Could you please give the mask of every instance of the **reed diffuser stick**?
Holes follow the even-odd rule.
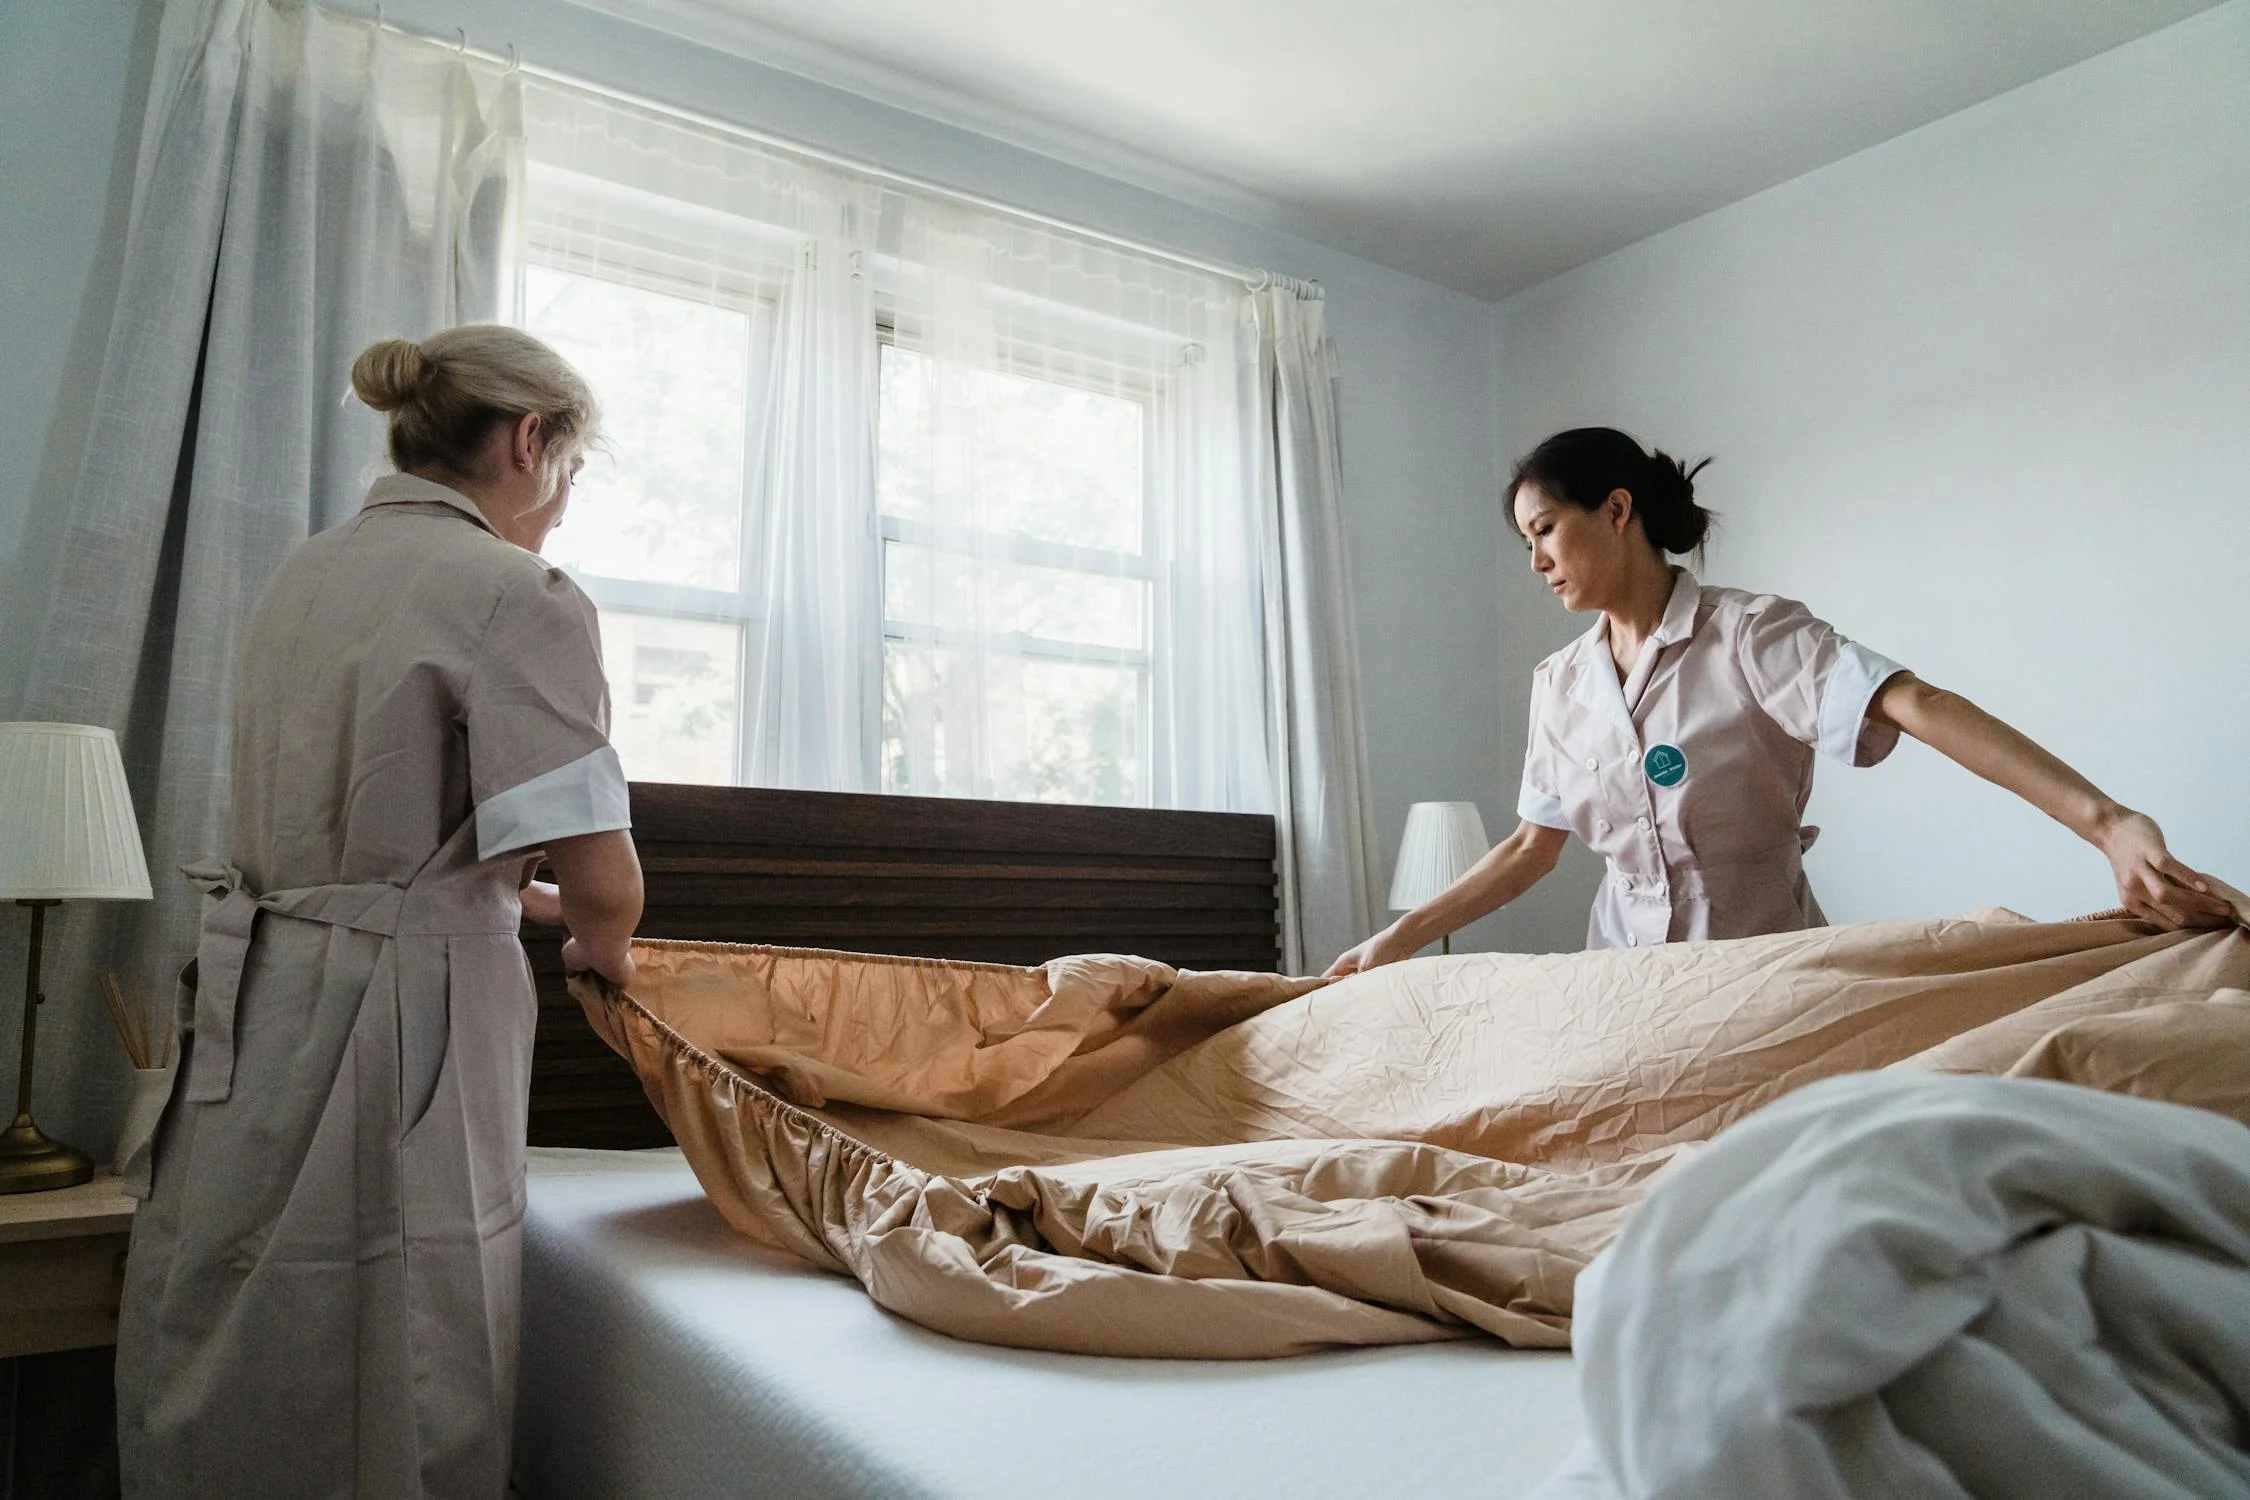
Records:
[[[170,1066],[172,1056],[173,1029],[168,1022],[162,1026],[161,1045],[162,1055],[158,1056],[157,1028],[146,1003],[129,1001],[114,974],[105,970],[100,976],[105,1002],[115,1029],[133,1067],[143,1071]]]

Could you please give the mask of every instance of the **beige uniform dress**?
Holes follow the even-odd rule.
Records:
[[[1609,653],[1607,619],[1536,668],[1519,816],[1529,822],[1574,833],[1609,862],[1588,923],[1588,948],[1606,948],[1784,932],[1825,924],[1801,863],[1819,830],[1801,826],[1812,785],[1815,750],[1849,764],[1871,766],[1891,753],[1898,730],[1866,719],[1879,686],[1903,667],[1844,638],[1795,601],[1702,585],[1679,568],[1663,619],[1622,684]]]
[[[121,1456],[127,1496],[275,1500],[297,1497],[501,1497],[506,1482],[515,1373],[527,1086],[536,1001],[518,934],[520,856],[549,839],[628,826],[625,783],[606,738],[608,704],[592,605],[561,572],[491,532],[465,497],[426,480],[394,475],[378,481],[355,518],[302,544],[271,581],[252,624],[238,685],[233,754],[234,863],[191,870],[208,893],[193,993],[183,986],[181,1073],[151,1149],[140,1151],[141,1205],[128,1260],[118,1356]]]

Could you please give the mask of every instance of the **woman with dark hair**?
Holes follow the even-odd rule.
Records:
[[[1567,610],[1601,614],[1592,629],[1536,667],[1518,827],[1450,888],[1335,960],[1332,977],[1397,960],[1518,897],[1554,868],[1567,835],[1574,832],[1609,863],[1589,921],[1588,947],[1621,947],[1798,930],[1825,924],[1800,862],[1818,830],[1801,826],[1817,750],[1853,766],[1875,765],[1905,732],[2042,810],[2096,846],[2110,862],[2123,906],[2165,930],[2230,922],[2231,910],[2201,875],[2174,860],[2153,820],[2119,804],[2043,748],[1958,695],[1928,685],[1899,665],[1843,637],[1795,601],[1702,585],[1665,555],[1699,552],[1713,518],[1693,497],[1697,471],[1611,428],[1578,428],[1552,436],[1519,463],[1508,488],[1512,522],[1530,550],[1531,564]]]

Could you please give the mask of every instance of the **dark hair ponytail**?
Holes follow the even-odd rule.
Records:
[[[1630,435],[1605,426],[1571,429],[1550,437],[1517,463],[1507,491],[1510,507],[1523,484],[1532,484],[1555,502],[1584,510],[1598,510],[1613,490],[1627,490],[1650,542],[1659,552],[1685,554],[1700,550],[1707,537],[1715,514],[1694,500],[1694,477],[1711,461],[1707,458],[1689,466],[1660,451],[1648,452]]]

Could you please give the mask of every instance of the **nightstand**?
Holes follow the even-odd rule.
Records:
[[[0,1358],[111,1345],[116,1341],[124,1262],[135,1205],[106,1170],[81,1186],[0,1196]]]

